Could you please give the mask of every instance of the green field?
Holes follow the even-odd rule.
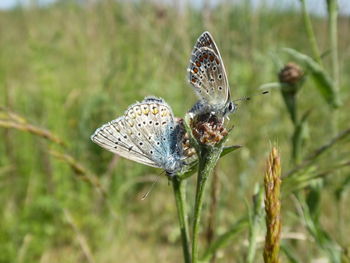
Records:
[[[309,37],[302,12],[264,7],[253,10],[249,4],[220,4],[213,8],[199,8],[143,2],[105,1],[81,5],[64,1],[48,7],[0,11],[0,262],[182,262],[181,240],[172,188],[164,175],[146,200],[140,200],[161,171],[115,156],[92,143],[89,137],[99,126],[123,114],[129,105],[150,95],[164,98],[171,106],[176,116],[183,117],[196,101],[196,96],[186,78],[186,70],[193,45],[204,29],[210,31],[218,44],[227,72],[233,99],[259,93],[261,85],[278,81],[278,73],[283,65],[291,61],[299,63],[306,75],[297,96],[297,109],[299,120],[310,111],[301,129],[297,158],[293,159],[293,137],[297,124],[293,124],[279,88],[272,88],[269,95],[255,96],[248,102],[240,103],[237,112],[231,115],[227,127],[234,126],[226,144],[244,146],[219,160],[214,183],[211,176],[207,186],[201,225],[200,254],[204,253],[209,243],[207,232],[213,231],[215,240],[231,229],[231,236],[226,244],[216,251],[216,262],[263,262],[262,254],[266,229],[264,209],[252,201],[258,185],[263,186],[266,159],[273,144],[279,148],[284,178],[282,182],[282,232],[280,257],[283,262],[350,262],[350,168],[350,121],[350,17],[337,17],[338,38],[334,37],[328,17],[310,17],[321,60],[319,64]],[[196,175],[187,180],[187,195],[189,211],[193,210]],[[319,66],[320,72],[301,59],[282,48],[291,48],[308,56]],[[239,219],[249,219],[235,235],[233,227]],[[213,227],[208,230],[210,215],[215,218]],[[306,165],[296,172],[287,176],[299,164]],[[340,99],[339,107],[334,107],[334,95]],[[333,47],[334,43],[338,48],[338,59]],[[216,195],[212,192],[213,185],[217,191]]]

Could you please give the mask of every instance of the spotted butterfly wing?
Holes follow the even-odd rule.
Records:
[[[154,167],[159,167],[159,165],[141,151],[140,149],[134,142],[130,137],[129,124],[125,123],[124,116],[119,118],[105,124],[101,127],[97,129],[93,135],[91,136],[91,140],[103,148],[111,152],[119,155],[123,157],[137,162],[143,164],[148,165]]]
[[[102,147],[125,158],[150,166],[162,168],[170,174],[181,168],[182,162],[182,145],[181,143],[182,135],[176,122],[170,107],[166,104],[164,100],[152,97],[147,97],[143,102],[131,105],[126,111],[124,116],[113,121],[99,128],[91,138],[96,143]]]
[[[195,44],[194,48],[193,52],[194,51],[203,47],[206,47],[213,50],[217,56],[221,59],[221,56],[216,44],[213,38],[209,32],[207,30],[200,35]]]
[[[230,100],[230,91],[227,77],[224,65],[216,44],[209,32],[204,32],[198,39],[193,49],[188,69],[189,73],[189,81],[192,85],[200,100],[211,107],[215,110],[224,110]]]

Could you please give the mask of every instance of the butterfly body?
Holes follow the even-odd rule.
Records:
[[[193,107],[190,112],[196,114],[210,114],[215,115],[219,118],[222,118],[235,111],[236,105],[231,100],[230,90],[226,72],[222,59],[216,44],[209,32],[204,32],[197,40],[192,52],[190,62],[188,69],[189,74],[188,78],[196,93],[199,98],[199,100]]]
[[[106,149],[125,158],[150,166],[164,169],[169,176],[171,176],[180,171],[184,164],[184,160],[182,146],[182,138],[184,134],[183,130],[175,120],[171,108],[163,99],[152,97],[146,97],[142,102],[131,105],[126,111],[124,115],[108,123],[97,129],[91,137],[91,140]]]

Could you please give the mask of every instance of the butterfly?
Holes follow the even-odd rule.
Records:
[[[147,97],[142,101],[129,106],[124,115],[108,123],[97,129],[90,139],[103,148],[111,152],[133,161],[150,166],[164,169],[168,176],[172,176],[179,172],[184,165],[185,158],[183,154],[182,141],[184,134],[184,130],[180,123],[176,121],[170,107],[163,99],[154,97]]]
[[[215,115],[219,118],[225,117],[230,113],[234,112],[236,108],[236,104],[231,99],[230,90],[226,72],[220,53],[214,40],[210,33],[206,31],[200,35],[200,36],[197,40],[192,52],[188,69],[189,74],[188,79],[199,98],[199,100],[190,111],[191,112],[197,114],[204,114],[208,113],[211,115]]]

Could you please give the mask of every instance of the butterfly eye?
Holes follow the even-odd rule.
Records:
[[[228,106],[228,111],[231,112],[235,111],[236,107],[236,105],[232,102],[230,102]]]

